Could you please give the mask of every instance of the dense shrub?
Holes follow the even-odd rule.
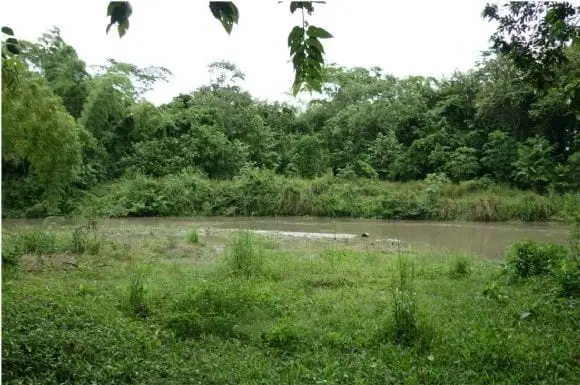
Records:
[[[280,176],[271,171],[248,166],[232,180],[211,181],[195,171],[185,171],[178,175],[172,175],[157,179],[144,176],[125,178],[105,188],[97,189],[77,202],[76,212],[81,213],[91,210],[96,214],[108,217],[139,216],[194,216],[198,215],[251,216],[302,215],[333,217],[364,217],[368,218],[498,221],[514,220],[529,221],[544,221],[558,218],[561,212],[563,197],[558,195],[542,196],[532,192],[525,192],[496,185],[487,180],[471,181],[453,184],[442,174],[432,175],[422,182],[400,183],[373,181],[366,179],[347,180],[327,175],[310,180]]]
[[[543,244],[539,244],[535,241],[527,240],[516,243],[509,249],[507,257],[507,265],[513,277],[518,278],[525,278],[540,275],[546,275],[555,272],[560,262],[566,258],[567,254],[567,250],[561,245],[551,243]]]

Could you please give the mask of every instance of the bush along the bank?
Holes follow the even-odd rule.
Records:
[[[511,246],[507,252],[506,265],[506,271],[511,282],[514,282],[529,278],[546,276],[556,280],[560,286],[560,295],[565,296],[580,296],[580,255],[575,245],[576,240],[573,236],[571,243],[572,247],[566,248],[559,244],[549,243],[542,244],[529,240],[518,242]]]
[[[238,176],[230,180],[211,181],[196,173],[187,172],[160,178],[141,176],[123,179],[94,191],[76,203],[76,213],[80,214],[90,210],[100,216],[113,217],[218,215],[227,216],[309,216],[400,219],[499,221],[546,221],[559,219],[564,196],[554,194],[546,196],[485,182],[477,184],[472,181],[455,184],[448,182],[436,183],[428,179],[418,182],[400,183],[372,181],[366,179],[346,180],[327,175],[310,180],[280,176],[271,171],[248,167]],[[569,195],[578,201],[580,196]]]

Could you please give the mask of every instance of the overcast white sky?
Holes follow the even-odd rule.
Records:
[[[229,37],[210,12],[207,0],[131,1],[134,10],[127,35],[120,40],[115,28],[109,35],[105,35],[107,0],[41,0],[19,1],[1,1],[0,24],[11,26],[19,37],[34,41],[45,31],[54,26],[60,27],[63,38],[76,49],[80,57],[89,64],[102,64],[108,57],[142,66],[151,65],[165,66],[175,74],[170,83],[158,85],[147,97],[156,104],[167,102],[181,92],[189,92],[209,81],[207,65],[216,60],[227,60],[236,64],[246,75],[245,88],[260,99],[287,100],[293,77],[287,45],[287,37],[293,25],[300,24],[300,13],[290,15],[288,1],[279,5],[277,0],[235,0],[240,12],[240,20]],[[327,4],[315,6],[315,12],[309,19],[310,23],[323,27],[333,34],[335,38],[324,41],[327,62],[348,66],[380,66],[388,73],[401,77],[412,75],[440,76],[451,74],[455,69],[464,70],[471,68],[486,47],[494,26],[480,17],[486,1],[466,0],[423,0],[409,1],[359,0],[355,1],[328,0]]]

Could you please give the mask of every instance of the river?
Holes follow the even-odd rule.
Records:
[[[312,238],[319,236],[349,238],[360,238],[362,233],[370,234],[366,241],[381,240],[397,240],[407,247],[419,249],[431,249],[473,253],[477,255],[494,258],[501,257],[506,248],[514,242],[525,239],[531,239],[541,242],[549,241],[567,245],[570,231],[564,226],[551,223],[506,223],[411,221],[394,221],[363,219],[337,219],[302,217],[215,217],[193,218],[154,217],[145,218],[99,219],[98,224],[99,231],[112,232],[120,230],[131,233],[133,231],[157,231],[161,230],[165,233],[182,233],[192,228],[237,229],[257,230],[263,234],[274,232],[283,236],[306,236]],[[66,227],[78,225],[70,219],[56,218],[49,218],[44,220],[3,220],[3,231],[25,226],[36,227],[46,225],[53,227]]]

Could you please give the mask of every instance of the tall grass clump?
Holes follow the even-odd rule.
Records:
[[[391,289],[391,301],[390,316],[387,323],[379,332],[379,339],[389,341],[405,347],[414,347],[421,351],[425,351],[430,347],[433,336],[433,331],[431,327],[419,312],[418,308],[417,297],[414,287],[415,271],[415,267],[413,262],[407,258],[399,255],[397,269],[397,277]]]
[[[78,228],[73,231],[71,241],[70,247],[70,251],[76,254],[84,254],[97,255],[102,249],[104,244],[104,240],[100,237],[93,231],[88,228],[83,226]]]
[[[228,273],[237,276],[249,277],[259,275],[263,272],[264,263],[263,252],[261,248],[256,242],[255,236],[248,231],[242,231],[236,234],[232,242],[225,252],[225,258],[224,263]]]
[[[142,276],[137,274],[132,275],[129,287],[129,307],[131,311],[132,315],[138,318],[142,318],[146,317],[149,313],[149,309],[145,301],[145,293],[144,280]]]
[[[198,230],[193,229],[188,233],[187,238],[187,242],[191,244],[198,244],[199,242],[199,235],[197,231]]]

